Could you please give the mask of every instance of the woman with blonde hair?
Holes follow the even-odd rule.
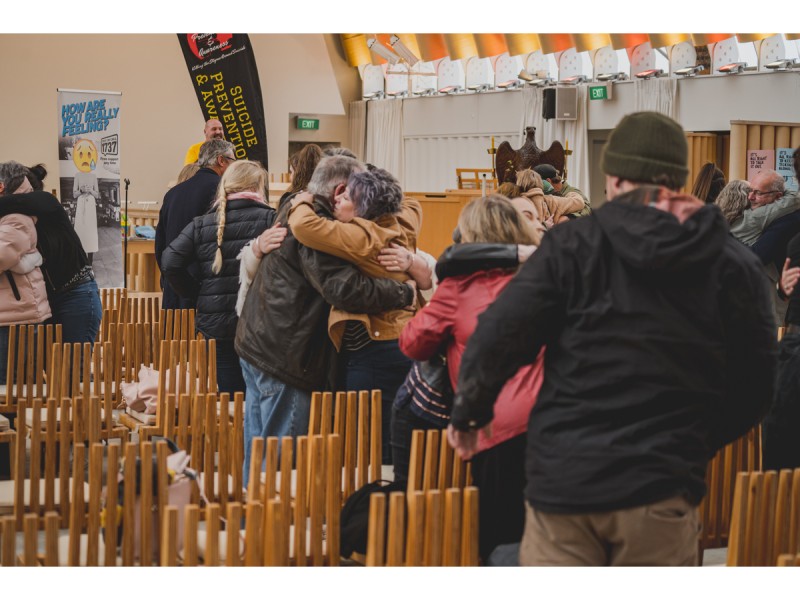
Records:
[[[212,208],[207,214],[195,218],[170,245],[163,254],[161,268],[170,285],[180,296],[196,299],[196,327],[206,338],[217,340],[217,373],[219,392],[245,391],[245,386],[238,357],[234,349],[234,339],[238,319],[235,309],[239,285],[239,255],[244,246],[275,224],[275,210],[266,204],[267,184],[267,173],[256,161],[234,161],[222,176]],[[276,227],[267,235],[274,235],[277,243],[285,236],[285,228]],[[195,262],[198,266],[199,278],[193,277],[186,268]]]
[[[732,180],[721,190],[714,203],[719,207],[728,225],[731,226],[740,219],[741,219],[745,210],[749,208],[748,194],[750,188],[748,182],[743,180]]]
[[[448,264],[462,247],[485,246],[493,253],[499,244],[539,245],[541,235],[507,198],[496,194],[472,201],[463,209],[458,222],[462,242],[446,250],[436,267],[439,284],[430,302],[405,327],[400,337],[400,348],[409,357],[419,361],[431,359],[444,347],[449,378],[456,395],[458,373],[463,352],[477,324],[478,316],[495,300],[515,274],[519,263],[516,257],[499,260],[475,259],[472,269],[452,269]],[[472,460],[473,481],[480,490],[480,553],[485,561],[495,546],[518,542],[522,536],[524,520],[524,457],[528,417],[542,383],[544,357],[541,352],[536,362],[521,369],[499,392],[490,434],[480,438],[479,452]],[[405,420],[427,420],[435,410],[446,424],[451,407],[417,405],[412,402],[407,409],[395,406],[395,412],[406,410]]]

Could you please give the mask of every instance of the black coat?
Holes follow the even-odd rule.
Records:
[[[46,283],[47,292],[49,296],[68,282],[79,271],[89,263],[79,238],[64,209],[56,197],[46,192],[40,191],[24,194],[4,196],[0,197],[0,216],[16,213],[37,217],[36,226],[38,242],[37,247],[43,258],[41,269]]]
[[[543,512],[585,513],[639,506],[680,494],[697,504],[705,493],[705,466],[718,448],[747,432],[767,411],[774,386],[777,345],[768,282],[755,255],[728,235],[728,229],[716,205],[703,206],[682,224],[671,214],[650,206],[652,187],[621,195],[589,216],[557,226],[546,235],[541,246],[480,319],[463,355],[451,423],[464,431],[490,422],[493,402],[505,381],[523,365],[534,361],[542,345],[546,345],[544,382],[529,419],[526,499]]]
[[[275,210],[265,205],[246,198],[227,201],[226,220],[221,248],[223,259],[223,264],[219,274],[213,273],[212,268],[217,248],[217,220],[216,211],[194,218],[162,254],[162,272],[171,287],[182,297],[196,300],[196,328],[207,337],[218,339],[234,339],[238,320],[235,309],[239,285],[239,270],[240,262],[237,258],[242,248],[275,222]],[[192,265],[195,276],[188,270]]]
[[[414,295],[410,287],[390,279],[374,279],[363,274],[353,265],[331,255],[316,251],[299,243],[290,230],[279,248],[262,260],[247,295],[236,332],[235,348],[238,355],[257,368],[296,388],[308,391],[331,389],[335,382],[336,368],[336,350],[328,335],[328,319],[331,305],[355,314],[373,314],[409,306],[413,301]],[[317,214],[332,220],[330,209],[324,200],[315,199],[314,207]],[[278,211],[277,220],[285,224],[290,203]]]
[[[160,210],[155,239],[155,256],[158,266],[162,269],[162,256],[167,247],[176,239],[181,232],[194,218],[205,214],[209,209],[214,199],[220,179],[216,172],[208,168],[201,168],[194,176],[170,189],[165,196]],[[162,275],[163,300],[162,304],[163,308],[194,308],[193,302],[181,302],[178,296]],[[192,275],[198,276],[195,267],[191,267]]]

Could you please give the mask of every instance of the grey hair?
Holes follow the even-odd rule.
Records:
[[[318,164],[308,184],[307,189],[311,194],[332,200],[336,187],[341,184],[346,184],[353,173],[364,171],[364,166],[358,161],[352,158],[342,155],[324,157]]]
[[[748,194],[750,188],[748,181],[738,180],[732,180],[723,188],[715,201],[715,203],[720,209],[727,223],[731,225],[740,218],[744,211],[749,207]]]
[[[206,142],[201,145],[199,153],[198,164],[201,168],[212,166],[218,157],[224,155],[227,151],[235,152],[235,146],[230,142],[216,138]]]
[[[773,170],[767,170],[759,172],[766,180],[771,189],[771,191],[775,191],[783,193],[785,192],[785,181],[784,177],[777,172]]]
[[[358,158],[356,154],[348,148],[340,147],[328,147],[323,151],[323,155],[328,157],[335,156],[344,156],[358,160]]]
[[[387,170],[376,168],[370,171],[356,172],[351,175],[348,181],[348,186],[350,198],[353,202],[356,215],[367,220],[374,220],[386,214],[394,214],[400,211],[403,198],[402,190],[398,182]]]
[[[13,194],[16,189],[22,184],[27,174],[27,170],[25,166],[15,161],[9,161],[4,163],[0,163],[0,183],[4,184],[5,188],[2,195],[8,195]]]

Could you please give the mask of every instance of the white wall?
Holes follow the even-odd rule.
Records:
[[[4,82],[0,127],[0,161],[14,159],[27,164],[43,162],[52,170],[46,184],[48,189],[58,187],[56,87],[123,92],[121,116],[121,175],[131,179],[130,198],[132,206],[141,201],[161,201],[168,183],[176,178],[188,146],[202,140],[203,119],[176,35],[171,34],[133,35],[4,35],[0,35],[0,80]],[[333,36],[251,34],[265,108],[270,167],[275,173],[286,170],[291,113],[318,116],[326,126],[325,135],[347,144],[345,107],[357,92],[358,73],[344,64]]]

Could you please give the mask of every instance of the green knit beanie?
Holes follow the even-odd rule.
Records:
[[[682,187],[685,183],[688,175],[688,146],[683,129],[676,121],[662,114],[654,112],[639,112],[626,115],[612,132],[605,146],[602,157],[602,169],[605,174],[619,177],[632,182],[662,184],[675,189]]]

